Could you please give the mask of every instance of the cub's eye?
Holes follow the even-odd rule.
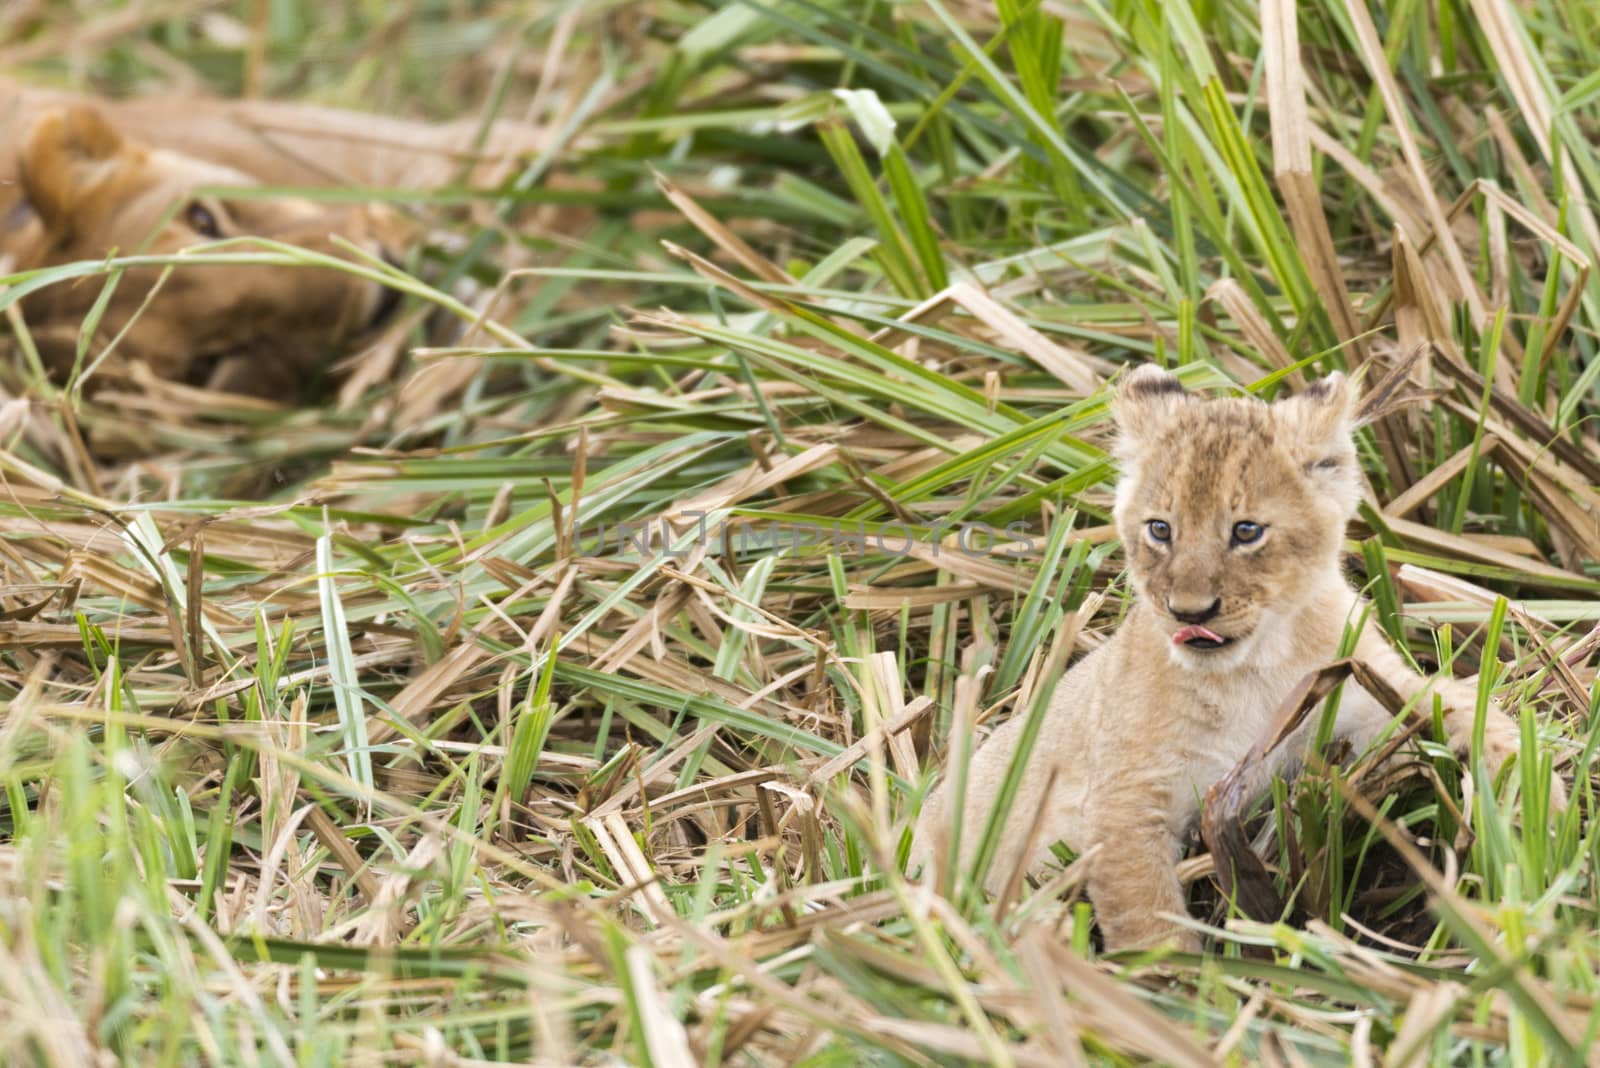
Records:
[[[1265,532],[1265,525],[1249,521],[1241,521],[1234,525],[1232,531],[1232,538],[1235,544],[1249,544],[1258,541]]]
[[[197,200],[189,204],[185,210],[184,217],[186,224],[199,235],[210,238],[218,238],[222,237],[220,227],[213,213]]]
[[[1171,539],[1171,527],[1166,521],[1158,520],[1149,520],[1146,524],[1148,534],[1155,541],[1161,543],[1168,543]]]

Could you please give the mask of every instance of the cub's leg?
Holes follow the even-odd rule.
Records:
[[[1019,864],[1027,872],[1055,842],[1071,837],[1074,813],[1067,801],[1066,769],[1055,759],[1048,744],[1052,724],[1047,720],[1023,771],[1011,809],[1001,829],[998,846],[984,882],[986,891],[998,894]],[[969,870],[1011,764],[1027,718],[1018,715],[997,729],[972,756],[962,800],[959,871]],[[925,801],[917,822],[909,868],[922,867],[925,880],[943,867],[949,854],[956,768],[947,766],[944,779]],[[1052,784],[1051,768],[1061,767]]]
[[[1091,861],[1088,890],[1107,950],[1147,947],[1165,943],[1184,952],[1200,952],[1200,937],[1161,914],[1186,915],[1187,901],[1176,868],[1182,845],[1170,822],[1164,797],[1150,795],[1149,784],[1136,784],[1142,787],[1097,810],[1091,842],[1098,847]]]
[[[1441,699],[1444,726],[1450,745],[1461,755],[1470,752],[1477,696],[1475,687],[1453,678],[1431,680],[1418,675],[1390,645],[1375,625],[1368,625],[1363,631],[1356,645],[1356,657],[1364,662],[1407,702],[1423,699],[1417,703],[1424,713],[1431,709],[1431,694],[1437,692]],[[1518,725],[1492,700],[1485,711],[1484,760],[1491,775],[1497,775],[1508,759],[1520,751],[1520,733]],[[1360,724],[1351,733],[1352,741],[1369,742],[1383,723],[1374,725]],[[1564,808],[1566,800],[1564,784],[1559,776],[1552,776],[1551,797],[1557,808]],[[1533,760],[1537,754],[1527,754]]]

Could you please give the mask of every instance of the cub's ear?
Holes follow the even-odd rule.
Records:
[[[1298,394],[1273,405],[1280,425],[1295,443],[1312,451],[1325,446],[1348,446],[1353,428],[1357,397],[1354,388],[1344,374],[1336,372],[1327,377],[1314,381]]]
[[[1145,364],[1128,373],[1121,381],[1111,405],[1112,414],[1119,433],[1116,446],[1116,453],[1125,460],[1137,455],[1158,432],[1163,423],[1177,410],[1193,399],[1176,376],[1152,364]]]
[[[123,138],[98,109],[81,105],[46,112],[37,118],[24,139],[19,159],[21,180],[25,196],[49,229],[58,230],[68,227],[73,211],[85,194],[97,184],[108,163],[124,146]]]
[[[1272,407],[1285,443],[1308,475],[1347,502],[1352,510],[1360,491],[1360,480],[1352,436],[1358,399],[1355,389],[1344,374],[1336,372],[1313,383],[1296,396],[1274,403]]]

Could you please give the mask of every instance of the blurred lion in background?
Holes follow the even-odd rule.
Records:
[[[502,182],[516,156],[535,148],[525,130],[504,121],[480,130],[476,122],[437,125],[309,106],[269,102],[149,98],[108,101],[0,82],[0,273],[20,272],[117,255],[174,255],[227,238],[264,238],[353,263],[352,269],[255,262],[131,267],[116,281],[82,357],[80,334],[106,287],[104,273],[34,288],[20,300],[23,320],[48,370],[58,379],[110,352],[104,368],[113,373],[138,361],[163,380],[294,403],[335,357],[388,320],[400,295],[383,284],[382,262],[394,261],[411,236],[401,214],[381,204],[338,204],[300,196],[247,194],[253,186],[350,186],[416,190],[462,181],[481,186]],[[220,252],[260,251],[245,242]]]

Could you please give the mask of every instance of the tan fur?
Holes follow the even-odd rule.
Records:
[[[1283,699],[1303,676],[1335,658],[1343,629],[1361,619],[1363,604],[1341,574],[1340,541],[1358,500],[1359,478],[1351,437],[1352,389],[1340,375],[1316,383],[1298,397],[1272,404],[1237,398],[1205,400],[1186,393],[1175,377],[1148,365],[1127,376],[1115,398],[1121,466],[1114,517],[1127,554],[1136,602],[1114,637],[1067,672],[1053,696],[986,881],[997,892],[1016,869],[1033,867],[1052,843],[1063,840],[1080,853],[1090,851],[1088,889],[1108,949],[1168,942],[1197,951],[1198,939],[1163,916],[1185,914],[1185,897],[1175,870],[1184,834],[1196,823],[1201,799],[1265,731]],[[1450,741],[1462,752],[1469,746],[1475,689],[1454,679],[1424,680],[1368,622],[1358,637],[1356,653],[1409,701],[1429,690],[1441,694]],[[995,731],[972,758],[963,808],[961,863],[970,863],[1026,719],[1018,715]],[[1361,751],[1392,721],[1372,697],[1350,683],[1339,707],[1337,733]],[[912,867],[948,855],[951,809],[944,782],[926,799],[916,831]],[[1204,624],[1232,644],[1203,652],[1172,641],[1184,624],[1171,614],[1205,611],[1215,600],[1218,611]],[[1518,730],[1499,708],[1490,706],[1485,761],[1496,772],[1518,748]],[[1240,520],[1267,525],[1255,544],[1236,544],[1232,529]],[[1147,529],[1152,518],[1171,524],[1170,540],[1162,545]],[[1278,752],[1303,755],[1310,724]]]
[[[44,112],[81,107],[94,107],[125,137],[199,159],[218,160],[264,184],[291,186],[339,185],[428,190],[460,180],[481,188],[497,185],[523,158],[544,150],[549,140],[533,127],[501,119],[484,128],[475,117],[439,124],[283,101],[158,96],[111,100],[58,89],[26,85],[0,77],[0,132],[26,126]]]
[[[381,208],[331,206],[291,197],[225,199],[198,189],[257,186],[255,179],[233,168],[150,146],[123,134],[98,108],[78,105],[46,110],[12,133],[0,151],[0,258],[18,271],[134,253],[173,254],[219,237],[258,236],[349,259],[333,240],[336,234],[375,255],[382,252],[381,234],[394,231],[393,221]],[[89,358],[126,327],[114,358],[142,360],[163,377],[293,402],[327,359],[386,307],[385,291],[375,283],[332,269],[197,264],[173,270],[145,306],[162,270],[156,266],[126,271],[103,317]],[[22,311],[42,354],[55,373],[65,373],[75,358],[79,328],[102,290],[103,276],[38,289],[22,299]]]

